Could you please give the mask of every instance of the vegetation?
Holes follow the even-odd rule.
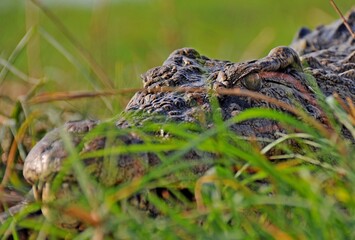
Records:
[[[250,109],[223,123],[216,109],[213,114],[214,128],[186,124],[149,124],[134,131],[146,142],[132,146],[114,146],[106,151],[96,152],[90,156],[105,156],[109,153],[145,153],[147,149],[161,157],[162,163],[139,179],[116,186],[106,186],[92,178],[81,162],[84,157],[67,141],[69,155],[66,167],[56,178],[54,187],[59,186],[66,171],[73,171],[78,179],[81,196],[75,205],[54,202],[52,208],[84,220],[87,227],[81,231],[68,231],[56,227],[41,216],[26,216],[40,209],[40,203],[32,204],[0,226],[1,239],[19,239],[25,230],[30,233],[32,239],[87,239],[91,238],[124,239],[354,239],[355,186],[354,163],[355,150],[352,143],[340,135],[341,126],[337,119],[354,135],[354,109],[349,109],[334,97],[325,98],[320,93],[318,99],[331,124],[330,130],[309,120],[268,109]],[[206,55],[235,61],[263,55],[273,45],[287,45],[298,27],[309,23],[311,27],[337,17],[333,9],[320,1],[308,2],[304,1],[282,4],[277,1],[249,1],[243,4],[238,1],[226,1],[223,5],[207,0],[202,6],[193,1],[165,1],[124,1],[111,5],[99,4],[92,9],[45,5],[19,1],[20,6],[9,6],[0,11],[0,18],[5,19],[4,30],[8,37],[0,39],[0,64],[4,66],[0,73],[0,151],[3,161],[0,166],[1,190],[6,187],[25,195],[30,189],[22,176],[21,167],[28,150],[49,130],[67,120],[86,118],[110,118],[122,110],[130,96],[115,95],[75,100],[71,97],[82,90],[91,92],[140,86],[139,74],[162,62],[173,49],[188,45],[197,48]],[[274,119],[287,128],[289,133],[274,141],[266,140],[261,147],[252,139],[245,139],[227,130],[231,124],[259,117]],[[189,150],[204,153],[204,162],[212,163],[211,155],[217,156],[212,168],[205,176],[194,176],[189,170],[193,165],[180,160]],[[110,137],[125,134],[125,130],[109,129],[109,123],[89,133],[88,139],[110,133]],[[138,194],[155,208],[149,213],[136,207],[134,199]],[[162,129],[172,137],[163,139],[155,134]],[[343,3],[339,8],[348,9],[351,3]],[[59,96],[66,101],[51,101]],[[291,147],[290,142],[295,143],[301,148]],[[303,110],[297,110],[300,116]]]

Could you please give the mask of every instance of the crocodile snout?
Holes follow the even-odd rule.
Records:
[[[54,173],[59,171],[61,164],[62,160],[67,157],[67,153],[64,150],[63,144],[60,138],[59,129],[56,129],[46,135],[42,140],[38,142],[28,155],[25,160],[23,172],[24,177],[29,183],[34,184],[38,182],[44,182],[48,180]]]

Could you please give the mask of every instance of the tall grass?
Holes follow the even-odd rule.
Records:
[[[189,124],[149,124],[143,128],[129,130],[147,141],[137,145],[117,145],[101,150],[84,154],[79,153],[80,149],[70,146],[70,141],[66,140],[70,154],[61,172],[54,181],[53,189],[60,186],[66,171],[74,173],[79,184],[76,202],[53,202],[49,207],[81,219],[88,226],[81,232],[66,232],[57,228],[39,216],[32,218],[26,217],[26,213],[38,209],[38,203],[30,206],[33,210],[26,209],[0,226],[0,234],[16,234],[15,228],[31,229],[33,236],[64,237],[79,239],[86,239],[95,236],[107,239],[136,238],[190,239],[194,238],[253,239],[315,239],[350,239],[354,237],[352,230],[354,226],[354,165],[353,161],[354,149],[351,142],[334,133],[333,140],[321,135],[314,127],[288,114],[268,109],[250,109],[225,122],[217,120],[211,129]],[[139,154],[149,152],[159,156],[162,161],[160,165],[152,168],[143,176],[119,185],[109,185],[93,180],[92,169],[86,169],[82,162],[84,158],[103,157],[125,154]],[[267,118],[275,120],[286,126],[293,126],[289,133],[274,141],[267,143],[261,150],[257,145],[229,130],[230,125],[254,118]],[[109,133],[110,137],[126,135],[128,130],[117,129],[109,122],[90,132],[86,140]],[[198,176],[192,173],[191,168],[203,164],[207,164],[213,166],[206,174]],[[201,158],[196,162],[183,160],[185,155],[192,151],[198,152]],[[162,128],[172,137],[164,138],[151,133],[160,132]],[[267,151],[281,154],[265,155]],[[338,113],[345,114],[344,110],[337,108]],[[301,148],[294,148],[296,142]]]
[[[86,226],[79,231],[63,230],[36,213],[44,204],[36,202],[31,204],[0,226],[0,236],[4,239],[12,238],[53,239],[65,238],[70,239],[241,239],[353,239],[355,224],[355,189],[354,160],[355,152],[352,141],[341,136],[341,129],[345,126],[354,138],[354,108],[350,100],[346,105],[335,97],[326,98],[318,92],[318,100],[330,121],[331,127],[329,131],[303,115],[301,110],[294,110],[304,118],[270,109],[249,109],[226,121],[222,121],[218,109],[214,109],[211,117],[212,127],[183,123],[149,123],[142,127],[129,129],[142,139],[144,143],[132,145],[114,144],[106,149],[82,154],[80,148],[87,142],[99,136],[105,136],[110,139],[129,134],[127,130],[115,128],[112,120],[104,123],[89,133],[78,146],[74,146],[64,133],[62,137],[69,155],[61,171],[54,179],[53,190],[60,187],[67,173],[73,173],[76,177],[78,186],[73,193],[77,198],[75,202],[55,201],[48,206],[52,209],[80,219]],[[14,100],[3,92],[1,96],[0,125],[1,154],[4,161],[0,169],[2,178],[1,190],[8,189],[24,195],[31,189],[22,176],[22,163],[28,151],[49,129],[62,124],[68,114],[77,118],[72,112],[77,108],[71,100],[69,88],[65,88],[67,103],[35,105],[34,99],[43,91],[53,96],[59,91],[47,78],[26,76],[26,66],[17,66],[29,41],[35,34],[41,38],[42,47],[53,49],[71,65],[64,64],[65,70],[72,71],[69,77],[78,76],[83,80],[79,83],[91,91],[104,89],[103,84],[90,65],[78,52],[77,46],[59,40],[58,33],[43,24],[29,29],[6,60],[2,55],[0,61],[5,66],[0,74],[0,86],[4,87],[6,82],[15,77],[31,84],[22,97]],[[142,176],[118,185],[108,184],[93,177],[95,170],[84,165],[83,161],[88,158],[102,158],[109,163],[110,157],[125,154],[138,155],[148,153],[157,155],[161,161],[159,165],[151,168]],[[258,139],[261,144],[252,139],[240,136],[229,130],[232,125],[254,118],[265,118],[275,120],[289,130],[276,140]],[[120,108],[105,95],[100,100],[90,99],[90,103],[81,102],[84,107],[99,102],[97,112],[102,105],[109,114]],[[204,175],[196,175],[190,170],[205,164],[210,168]],[[199,156],[198,161],[184,161],[185,156],[193,152]],[[165,5],[161,1],[160,5],[164,10],[173,7],[180,8],[180,4]],[[127,78],[118,63],[117,68],[121,69],[119,77],[131,79],[131,72]],[[93,114],[81,109],[81,117]],[[166,33],[169,37],[175,33]],[[59,76],[66,76],[62,71]]]

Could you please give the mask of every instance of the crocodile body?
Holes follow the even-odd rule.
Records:
[[[325,125],[321,110],[315,102],[315,91],[310,87],[306,75],[310,74],[315,78],[320,89],[327,97],[335,92],[343,99],[350,98],[354,103],[355,95],[355,41],[340,20],[330,25],[320,27],[313,31],[302,28],[290,47],[276,47],[265,57],[261,59],[238,63],[216,60],[200,55],[195,49],[184,48],[174,51],[161,66],[151,69],[142,75],[145,90],[136,93],[128,104],[124,112],[132,114],[141,113],[143,117],[130,121],[123,117],[119,118],[114,125],[119,128],[127,128],[131,125],[140,125],[149,120],[164,122],[194,122],[208,126],[212,124],[207,117],[212,110],[209,89],[242,89],[259,93],[283,102],[290,106],[295,105],[301,106],[308,114]],[[33,186],[35,197],[45,202],[53,198],[49,192],[52,178],[61,168],[62,162],[68,155],[62,139],[61,129],[57,129],[48,134],[34,147],[25,160],[24,171],[24,176]],[[159,158],[149,153],[132,155],[121,155],[116,157],[114,169],[104,171],[103,160],[98,158],[88,160],[84,163],[93,165],[97,168],[93,173],[99,180],[107,185],[114,185],[143,175],[149,167],[159,163]],[[249,108],[264,107],[285,110],[262,99],[256,99],[250,96],[244,96],[217,94],[218,103],[224,119],[228,119]],[[266,119],[253,119],[232,126],[231,130],[242,136],[276,139],[275,132],[285,131],[276,122]],[[68,122],[64,128],[71,136],[72,142],[76,145],[80,143],[83,136],[99,123],[95,121]],[[98,137],[84,145],[82,152],[89,152],[104,148],[107,143],[106,137]],[[116,140],[121,144],[138,144],[143,141],[132,132]],[[188,88],[203,88],[207,91],[186,92],[180,91],[155,91],[161,87]],[[63,196],[70,195],[70,186],[73,176],[69,176],[63,180],[63,187],[56,196]],[[79,223],[75,220],[64,217],[57,223],[64,227],[74,227]],[[355,10],[347,15],[347,21],[355,32]],[[195,169],[195,174],[202,174],[206,172],[209,166],[202,166]],[[50,215],[50,210],[43,207],[42,211],[46,215]],[[194,153],[192,157],[198,160],[199,156]]]

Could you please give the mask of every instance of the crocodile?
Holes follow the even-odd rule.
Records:
[[[142,75],[144,90],[136,92],[122,113],[112,124],[114,128],[128,130],[125,134],[110,140],[112,144],[139,144],[144,141],[133,131],[129,131],[132,126],[138,127],[152,121],[161,123],[176,122],[188,122],[200,124],[210,128],[213,124],[211,117],[214,110],[213,101],[217,102],[217,107],[223,119],[227,120],[249,108],[270,108],[292,113],[292,106],[299,106],[310,116],[326,126],[327,121],[316,100],[317,91],[309,80],[312,75],[321,91],[326,97],[336,93],[343,100],[349,99],[353,104],[355,97],[355,40],[342,21],[339,20],[329,25],[321,26],[313,30],[302,27],[289,47],[285,46],[276,47],[264,58],[237,63],[213,59],[204,56],[194,49],[184,48],[173,51],[162,65],[151,69]],[[86,134],[104,123],[92,120],[67,122],[64,127],[56,129],[49,133],[33,147],[25,160],[23,172],[25,178],[32,185],[34,198],[47,204],[54,199],[70,197],[75,180],[73,175],[64,176],[62,186],[54,197],[51,191],[51,184],[54,177],[62,168],[64,161],[69,155],[67,146],[63,137],[68,137],[75,146],[81,144]],[[84,160],[85,165],[94,167],[91,174],[106,185],[111,186],[132,180],[143,175],[152,167],[160,163],[160,159],[151,152],[137,154],[121,154],[114,157],[113,167],[107,172],[103,159],[99,157]],[[233,124],[230,129],[240,136],[262,139],[276,139],[279,135],[275,134],[286,130],[274,120],[259,118]],[[103,149],[107,146],[108,136],[94,138],[82,145],[81,154]],[[202,161],[201,153],[191,152],[185,156],[186,160],[201,161],[192,171],[198,176],[205,174],[212,165]],[[64,215],[56,218],[56,224],[65,228],[76,228],[80,221]],[[346,15],[346,21],[355,32],[355,9]],[[43,203],[42,212],[46,217],[51,218],[51,209]],[[354,142],[353,136],[344,129],[343,134]],[[240,94],[229,94],[228,90],[238,90]],[[268,99],[276,99],[280,104],[268,101]]]

